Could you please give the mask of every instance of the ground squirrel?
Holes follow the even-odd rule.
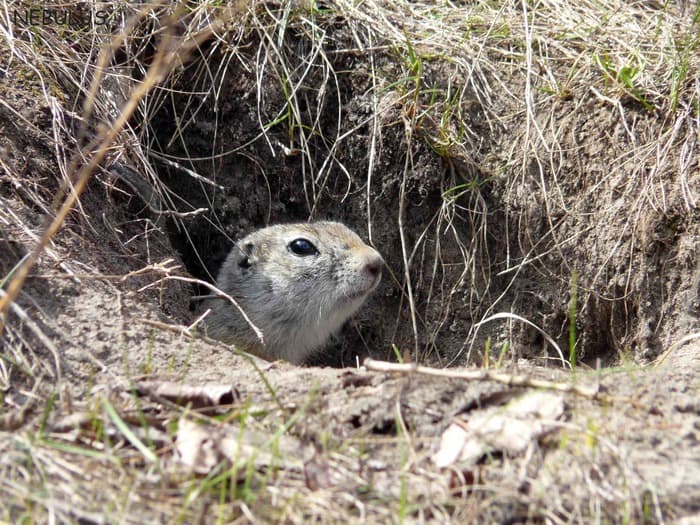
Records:
[[[270,360],[283,359],[295,364],[301,364],[325,343],[364,302],[380,281],[384,261],[377,251],[364,243],[359,236],[343,224],[334,221],[276,225],[257,230],[236,243],[219,272],[216,287],[233,298],[263,335],[263,344],[238,309],[225,298],[218,297],[204,300],[203,308],[211,310],[205,320],[208,335]]]

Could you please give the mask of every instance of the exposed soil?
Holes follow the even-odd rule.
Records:
[[[253,521],[307,523],[311,521],[561,523],[618,522],[639,523],[700,522],[700,261],[700,169],[698,145],[697,87],[688,79],[672,112],[667,92],[645,76],[633,90],[572,59],[568,40],[541,40],[528,67],[519,13],[461,10],[483,52],[459,48],[449,59],[427,40],[413,48],[381,26],[366,43],[338,4],[310,21],[294,12],[281,33],[265,33],[282,17],[283,7],[252,8],[225,42],[210,41],[156,90],[119,140],[109,161],[141,167],[146,157],[162,206],[182,214],[204,207],[207,211],[186,217],[149,210],[129,186],[100,169],[26,281],[1,335],[3,404],[0,519],[97,523]],[[304,368],[243,358],[230,348],[174,332],[196,318],[198,286],[164,276],[196,277],[211,282],[235,238],[266,224],[319,219],[344,221],[383,253],[388,271],[375,295],[327,349]],[[0,79],[0,280],[10,275],[35,245],[65,183],[65,162],[76,150],[77,115],[85,94],[43,62],[33,67],[3,40]],[[193,384],[231,383],[239,396],[221,419],[207,421],[213,432],[258,432],[252,442],[274,458],[255,467],[253,489],[234,475],[222,492],[200,492],[203,476],[156,468],[133,450],[131,440],[105,435],[119,424],[100,414],[104,430],[60,427],[72,414],[95,414],[106,398],[135,432],[150,427],[165,434],[158,457],[173,457],[171,423],[190,414],[158,400],[142,401],[147,423],[134,416],[130,385],[141,376]],[[474,466],[435,467],[433,456],[447,427],[530,391],[496,382],[373,372],[352,368],[366,357],[395,360],[395,349],[406,357],[435,366],[487,366],[510,373],[557,382],[600,386],[601,399],[562,394],[566,411],[555,428],[519,454],[492,452]],[[680,7],[620,7],[614,14],[643,22],[657,17],[678,30],[694,31]],[[397,3],[381,12],[409,36],[425,13]],[[572,310],[575,320],[576,373],[561,370],[548,334],[569,357]],[[132,85],[122,80],[100,87],[104,101]],[[542,330],[510,318],[477,324],[498,311],[521,316]],[[379,19],[374,3],[351,16]],[[124,66],[135,78],[142,61]],[[108,120],[109,110],[99,110],[94,118]],[[93,456],[55,443],[96,452]],[[322,43],[313,30],[327,31]]]

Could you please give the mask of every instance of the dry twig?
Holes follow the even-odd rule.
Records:
[[[406,374],[417,374],[456,379],[462,379],[470,381],[492,381],[512,387],[521,387],[543,389],[567,393],[606,403],[611,401],[611,397],[600,392],[600,386],[588,387],[570,383],[555,382],[533,378],[523,375],[510,374],[483,369],[473,370],[438,369],[411,363],[402,364],[380,361],[368,358],[362,364],[370,371]]]

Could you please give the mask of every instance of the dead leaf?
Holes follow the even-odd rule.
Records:
[[[211,384],[206,384],[199,386],[194,386],[168,381],[142,381],[134,384],[134,388],[139,395],[159,399],[164,399],[180,405],[189,405],[195,409],[233,404],[241,396],[231,385]]]
[[[175,446],[180,462],[194,472],[200,474],[205,475],[228,456],[224,454],[223,449],[230,450],[230,446],[222,446],[222,440],[211,432],[211,429],[183,418],[179,422]]]
[[[302,447],[299,441],[287,435],[280,436],[272,443],[268,435],[245,429],[241,430],[239,426],[230,424],[218,426],[199,424],[184,417],[179,420],[175,444],[177,458],[181,464],[194,473],[205,475],[222,462],[229,466],[235,463],[242,465],[253,459],[255,468],[261,470],[275,463],[278,466],[283,465],[285,469],[301,471],[302,465],[300,460]],[[240,469],[241,475],[245,475],[245,469]]]
[[[468,420],[456,419],[443,433],[438,450],[433,456],[433,462],[440,468],[448,467],[459,461],[461,467],[474,466],[485,453],[496,452],[515,454],[523,452],[529,444],[556,427],[556,420],[563,414],[564,406],[562,396],[548,392],[532,392],[519,397],[503,407],[496,407],[481,411],[470,416]]]

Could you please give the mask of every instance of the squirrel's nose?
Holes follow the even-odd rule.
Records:
[[[380,255],[377,253],[371,257],[365,265],[365,271],[375,278],[381,274],[384,265],[384,261]]]

